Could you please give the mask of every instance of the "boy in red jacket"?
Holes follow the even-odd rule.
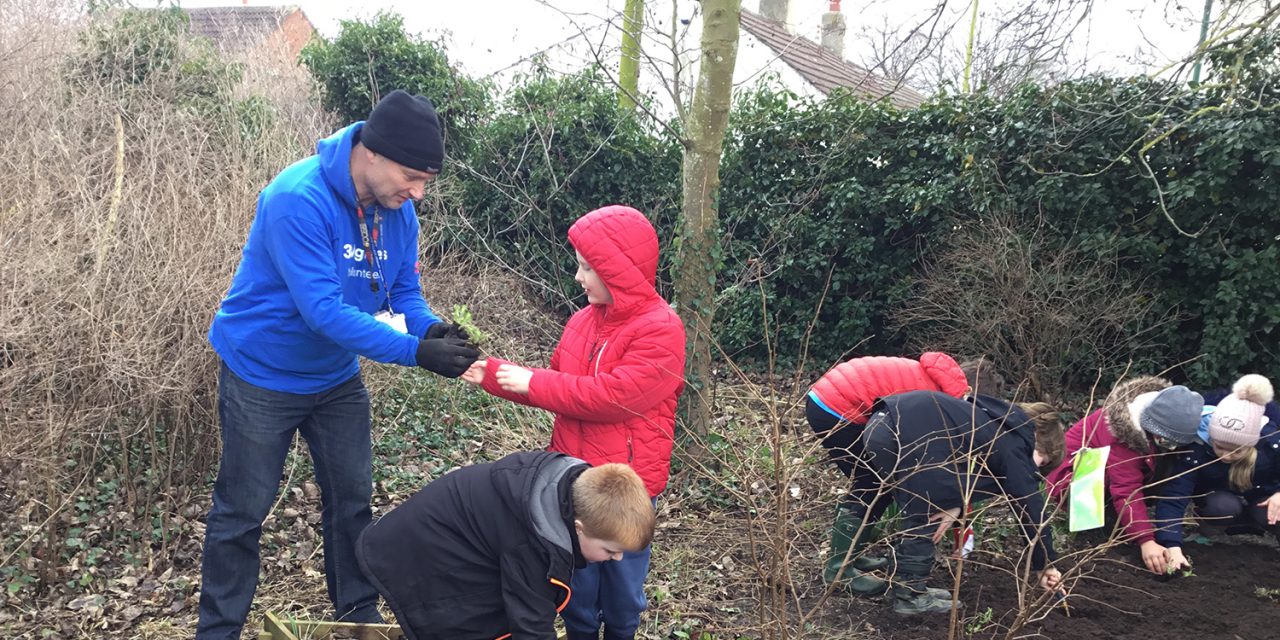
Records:
[[[657,236],[651,223],[636,209],[615,204],[590,212],[575,222],[567,233],[579,263],[575,279],[583,288],[589,304],[570,318],[547,368],[528,368],[495,358],[477,362],[463,377],[494,395],[555,413],[550,450],[574,456],[594,465],[615,462],[627,463],[637,472],[655,499],[667,484],[674,439],[674,417],[677,398],[683,388],[685,333],[681,320],[655,289],[659,252]],[[625,554],[621,560],[595,564],[573,573],[573,598],[562,613],[569,639],[598,638],[602,623],[606,640],[633,638],[647,604],[642,587],[649,567],[649,547],[639,552]]]

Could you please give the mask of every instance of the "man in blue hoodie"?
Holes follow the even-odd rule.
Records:
[[[423,299],[417,259],[419,224],[413,203],[441,170],[445,150],[435,109],[428,99],[396,90],[379,101],[366,121],[349,125],[318,143],[316,154],[284,169],[261,193],[239,267],[211,327],[209,338],[221,361],[218,390],[223,451],[206,530],[197,639],[240,638],[258,582],[260,528],[278,492],[284,461],[296,431],[308,444],[322,494],[322,520],[326,582],[338,620],[378,623],[377,592],[359,570],[353,546],[371,519],[371,445],[369,397],[359,373],[357,356],[408,366],[418,366],[447,377],[459,377],[479,355],[460,328],[437,319]]]

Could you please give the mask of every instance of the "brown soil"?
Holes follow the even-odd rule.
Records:
[[[1187,544],[1186,552],[1196,565],[1190,577],[1159,578],[1142,569],[1135,547],[1116,548],[1091,561],[1068,599],[1069,615],[1059,603],[1051,608],[1042,607],[1040,619],[1013,630],[1018,597],[1015,581],[1006,573],[991,568],[967,567],[960,598],[964,606],[956,638],[1035,638],[1058,639],[1149,638],[1193,638],[1199,640],[1259,640],[1280,636],[1280,552],[1271,540],[1242,536],[1203,545]],[[872,638],[887,640],[950,638],[948,615],[907,618],[892,613],[889,603],[846,600],[856,628]],[[947,572],[939,569],[935,586],[946,587]],[[828,608],[841,608],[833,602]]]

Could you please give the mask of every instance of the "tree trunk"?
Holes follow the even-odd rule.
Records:
[[[687,385],[682,398],[682,417],[695,449],[709,431],[711,419],[711,368],[716,278],[723,258],[719,239],[718,191],[720,183],[719,170],[724,137],[730,111],[733,76],[738,45],[740,8],[738,0],[702,0],[701,61],[688,123],[682,170],[682,210],[674,282],[676,303],[688,335],[686,375]]]
[[[972,10],[971,19],[966,47],[965,60],[962,79],[962,93],[970,94],[973,53],[974,44],[979,17],[978,8],[979,0],[972,0]]]
[[[619,86],[618,95],[620,107],[625,110],[633,110],[635,106],[634,100],[638,93],[639,58],[640,58],[644,19],[644,0],[627,0],[624,8],[621,50],[621,59],[619,69]]]

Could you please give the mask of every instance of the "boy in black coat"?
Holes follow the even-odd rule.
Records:
[[[654,528],[654,511],[645,486],[633,470],[622,464],[608,464],[593,468],[578,459],[552,452],[521,452],[491,463],[460,468],[433,482],[365,530],[356,546],[361,568],[392,608],[405,636],[411,640],[483,638],[555,639],[554,619],[571,595],[568,585],[574,568],[593,562],[619,559],[624,551],[638,551],[649,544]]]
[[[880,482],[889,485],[903,516],[903,538],[896,544],[897,578],[894,589],[894,611],[903,614],[947,612],[952,608],[950,594],[924,587],[933,566],[934,545],[966,505],[1001,494],[1010,498],[1029,541],[1033,541],[1032,568],[1040,572],[1040,585],[1056,591],[1061,575],[1047,564],[1055,559],[1049,528],[1043,525],[1043,500],[1038,469],[1054,468],[1063,455],[1063,431],[1052,408],[1044,403],[1017,406],[982,394],[959,399],[937,392],[920,391],[888,396],[876,407],[862,436],[868,461]],[[931,535],[930,521],[943,521]]]

